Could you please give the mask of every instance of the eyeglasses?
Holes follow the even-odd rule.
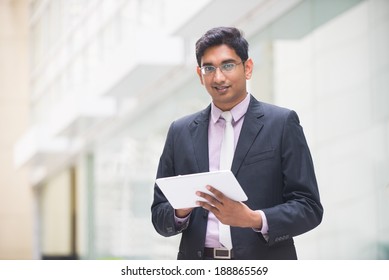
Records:
[[[238,65],[244,62],[242,61],[238,63],[228,62],[230,63],[225,63],[217,67],[210,65],[206,65],[201,67],[201,73],[204,75],[210,75],[215,73],[217,68],[218,68],[224,73],[229,73],[233,71],[236,67]]]

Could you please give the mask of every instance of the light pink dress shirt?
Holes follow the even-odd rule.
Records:
[[[220,153],[221,147],[225,124],[225,120],[219,116],[221,116],[222,111],[212,103],[211,106],[211,112],[209,122],[208,134],[209,160],[209,171],[215,171],[219,170]],[[250,100],[250,94],[247,94],[246,98],[240,103],[230,110],[233,117],[232,124],[234,129],[235,143],[234,148],[236,148],[246,112],[248,108]],[[216,248],[222,247],[219,241],[219,227],[217,218],[211,213],[209,213],[208,220],[205,244],[205,247]],[[259,210],[263,221],[262,229],[260,230],[252,229],[262,233],[266,237],[268,231],[268,227],[266,217],[263,211]],[[180,224],[185,222],[188,217],[181,219],[176,217],[176,221]]]

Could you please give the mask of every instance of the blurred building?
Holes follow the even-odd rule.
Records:
[[[34,0],[30,1],[2,0],[1,5],[12,20],[19,6],[28,7],[28,16],[19,20],[27,23],[29,39],[21,42],[22,47],[29,47],[29,64],[9,65],[21,70],[30,65],[29,71],[22,73],[21,79],[30,79],[21,95],[28,91],[29,125],[24,118],[18,124],[21,129],[13,147],[14,175],[29,171],[27,181],[13,183],[14,177],[1,184],[2,201],[6,201],[15,188],[24,193],[34,192],[33,199],[17,208],[33,215],[27,233],[32,233],[32,240],[27,239],[33,258],[54,259],[104,259],[108,258],[143,259],[175,259],[179,237],[165,238],[157,235],[151,224],[150,209],[157,165],[169,124],[178,117],[201,109],[209,104],[210,98],[199,82],[195,70],[194,42],[209,28],[222,25],[233,25],[243,30],[250,44],[250,54],[255,64],[253,76],[249,83],[250,92],[259,99],[294,109],[298,112],[313,156],[325,211],[323,223],[315,230],[296,238],[298,254],[301,259],[389,259],[389,203],[389,83],[389,1],[381,0],[287,0],[201,0],[191,1],[169,0],[70,0]],[[17,216],[9,203],[1,206],[1,229]],[[11,91],[5,86],[4,101],[11,102]],[[2,126],[0,134],[8,137],[7,128]],[[12,246],[2,246],[1,250],[12,250]],[[0,257],[13,257],[5,251]],[[18,79],[6,82],[18,84]],[[23,113],[27,108],[17,108]]]
[[[16,171],[13,162],[13,151],[15,142],[28,127],[29,103],[29,89],[28,32],[28,3],[24,1],[12,1],[0,0],[0,259],[29,259],[33,257],[33,222],[31,210],[33,206],[33,191],[28,182],[28,173],[23,169]]]

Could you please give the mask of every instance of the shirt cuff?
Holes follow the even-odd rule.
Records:
[[[258,211],[261,215],[262,221],[262,227],[260,231],[262,234],[266,234],[267,236],[268,232],[268,226],[267,219],[265,214],[262,210],[258,210]]]
[[[261,210],[258,210],[256,211],[260,213],[262,220],[262,227],[261,229],[257,228],[253,228],[254,231],[262,234],[265,239],[268,240],[268,229],[269,231],[267,220],[265,213]]]
[[[177,227],[181,227],[185,224],[186,224],[189,219],[190,215],[190,213],[185,217],[181,218],[176,216],[174,212],[174,217],[175,223]]]

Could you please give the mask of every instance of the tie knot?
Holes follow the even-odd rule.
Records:
[[[232,120],[232,115],[230,111],[226,111],[222,112],[221,116],[224,120],[225,119],[226,122],[231,122]]]

